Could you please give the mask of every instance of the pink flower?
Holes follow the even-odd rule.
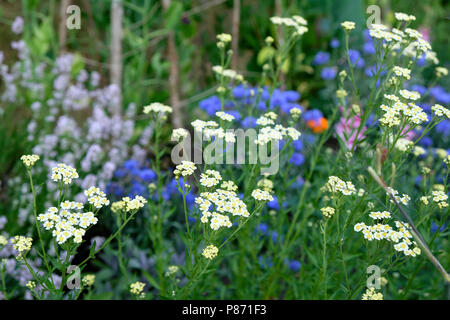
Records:
[[[418,30],[422,35],[424,40],[427,40],[425,41],[430,42],[430,29],[429,27],[421,26],[421,28],[420,26]]]
[[[344,109],[341,106],[340,109],[343,114],[338,123],[335,127],[335,133],[344,141],[346,148],[350,150],[353,148],[354,144],[361,140],[365,138],[364,132],[368,130],[366,126],[362,127],[358,134],[358,129],[361,124],[361,113],[357,115],[353,116],[345,115]]]

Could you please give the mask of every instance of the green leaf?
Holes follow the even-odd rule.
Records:
[[[183,7],[182,2],[172,2],[171,5],[164,14],[165,28],[168,29],[174,30],[180,22],[183,11]]]

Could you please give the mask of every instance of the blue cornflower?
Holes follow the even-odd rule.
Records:
[[[325,64],[329,61],[330,57],[330,53],[322,51],[319,51],[315,56],[312,63],[314,64],[312,65],[320,65]]]
[[[334,67],[325,67],[327,68],[323,68],[321,72],[321,77],[325,80],[331,80],[335,78],[337,73],[337,69]]]

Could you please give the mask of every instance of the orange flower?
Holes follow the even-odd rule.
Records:
[[[313,133],[320,133],[328,129],[328,121],[327,119],[322,117],[318,120],[310,120],[306,123],[309,128],[312,129]]]

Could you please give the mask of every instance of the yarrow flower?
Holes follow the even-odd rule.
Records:
[[[93,274],[86,274],[82,279],[82,284],[87,287],[93,286],[94,282],[95,284],[95,280],[96,276]]]
[[[273,192],[274,185],[272,181],[266,178],[265,178],[257,182],[257,187],[260,188],[265,191],[271,193]]]
[[[382,293],[378,293],[376,292],[374,287],[371,287],[366,290],[367,291],[363,294],[362,299],[363,300],[383,300],[383,296]]]
[[[256,190],[253,190],[251,195],[255,200],[260,201],[273,201],[273,197],[271,196],[269,192],[259,189],[254,189]]]
[[[37,218],[46,230],[52,230],[52,235],[56,240],[58,244],[62,244],[73,237],[73,241],[76,243],[81,243],[86,231],[91,225],[95,225],[98,221],[93,212],[88,212],[82,213],[83,204],[79,202],[67,201],[61,202],[60,209],[51,206],[45,213],[39,215]]]
[[[177,165],[175,170],[174,171],[174,175],[177,177],[181,176],[180,175],[184,177],[192,175],[196,169],[196,167],[194,163],[189,161],[184,160],[180,163],[182,164]]]
[[[222,34],[217,35],[217,39],[222,42],[225,43],[231,42],[232,40],[232,36],[229,34],[222,33]]]
[[[345,21],[341,23],[341,25],[345,31],[350,31],[354,29],[355,29],[355,22],[349,21]]]
[[[216,111],[216,116],[225,121],[231,122],[231,121],[235,120],[235,117],[232,115],[225,112],[219,111],[217,113]]]
[[[25,254],[31,249],[32,243],[32,238],[23,236],[16,236],[10,240],[13,245],[13,249],[17,251],[17,259],[22,259],[24,254]]]
[[[307,25],[307,22],[303,17],[299,16],[294,16],[291,18],[284,18],[276,16],[270,18],[271,22],[276,25],[283,25],[288,27],[292,27],[294,28],[297,35],[302,35],[309,30],[308,29],[308,28],[304,26]]]
[[[145,297],[145,293],[143,291],[146,285],[145,283],[137,281],[131,284],[130,285],[130,293],[140,298],[141,298]]]
[[[145,106],[143,111],[145,114],[154,113],[162,113],[160,114],[172,113],[172,108],[168,106],[158,102],[154,102],[149,105]]]
[[[210,260],[214,259],[217,255],[219,250],[216,246],[212,245],[209,245],[203,249],[202,254],[206,259],[210,259]]]
[[[398,191],[389,187],[387,188],[389,193],[386,194],[392,194],[397,202],[402,204],[406,206],[409,202],[411,199],[409,195],[405,194],[403,194],[400,198]],[[389,200],[393,203],[393,199]]]
[[[52,172],[51,179],[56,182],[61,181],[65,184],[69,184],[73,181],[71,180],[78,178],[79,176],[75,168],[72,167],[63,163],[59,163],[56,167],[52,168]]]
[[[327,183],[326,183],[325,187],[328,192],[334,193],[339,192],[343,194],[344,195],[352,195],[356,193],[356,189],[352,182],[348,181],[346,182],[335,176],[330,176]]]
[[[449,196],[442,191],[432,191],[432,200],[442,209],[448,207],[448,202],[447,204],[448,197]]]
[[[8,243],[8,241],[6,237],[2,235],[0,235],[0,245],[3,246],[7,245]]]
[[[178,272],[179,268],[179,267],[175,265],[171,265],[171,267],[170,265],[165,273],[165,276],[168,277],[172,276],[173,275]]]
[[[394,66],[393,71],[396,76],[402,77],[408,80],[410,79],[411,71],[411,70],[397,66]]]
[[[432,106],[431,109],[435,114],[436,116],[441,117],[445,115],[446,118],[450,119],[450,110],[449,110],[441,105],[437,104],[436,104]]]
[[[238,190],[238,186],[232,181],[231,180],[229,181],[225,181],[221,184],[221,188],[228,191],[236,191]]]
[[[335,214],[335,209],[331,207],[325,207],[320,209],[324,217],[329,218]]]
[[[375,212],[371,212],[368,216],[375,220],[379,220],[391,218],[391,216],[390,212],[386,211],[381,212],[379,211]]]
[[[96,208],[99,209],[110,204],[109,200],[106,197],[106,195],[100,188],[93,186],[89,188],[89,189],[84,191],[84,193],[88,198],[88,202]]]
[[[33,154],[34,155],[24,155],[19,158],[23,161],[24,165],[28,168],[32,168],[30,167],[34,166],[35,162],[39,160],[41,158],[37,155]]]
[[[186,129],[182,128],[176,128],[178,129],[174,129],[172,133],[171,138],[172,141],[177,141],[181,139],[179,138],[184,138],[188,136],[189,132]]]
[[[26,283],[26,287],[30,290],[34,290],[32,289],[36,288],[36,283],[33,281],[29,281]]]
[[[201,174],[200,183],[201,185],[205,187],[210,188],[219,184],[222,179],[222,178],[219,172],[214,170],[207,170],[206,172]]]
[[[125,211],[125,212],[129,212],[137,210],[144,207],[144,206],[147,202],[147,201],[144,197],[137,195],[132,199],[128,197],[126,197],[122,198],[121,204],[117,205],[122,207],[121,209]]]
[[[416,19],[417,18],[413,15],[409,15],[401,12],[396,12],[395,15],[395,19],[399,21],[415,21]]]
[[[417,247],[416,242],[411,240],[413,237],[410,231],[409,225],[395,220],[397,231],[392,228],[389,224],[382,224],[378,223],[374,225],[369,226],[362,222],[355,224],[354,231],[362,233],[365,239],[369,241],[378,240],[386,240],[395,244],[393,246],[396,251],[401,252],[405,255],[414,257],[420,254],[421,250]],[[377,221],[379,216],[384,216],[388,217],[389,212],[374,212],[376,213],[370,217],[375,217]],[[414,246],[413,250],[409,246]]]
[[[402,90],[399,91],[399,92],[402,97],[409,100],[418,100],[420,97],[420,93],[416,91],[411,91],[404,89]]]

